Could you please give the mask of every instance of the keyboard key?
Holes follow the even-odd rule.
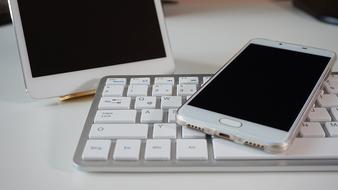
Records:
[[[327,93],[332,94],[338,94],[338,82],[336,81],[327,81],[329,82],[325,82],[324,85],[324,89],[325,89]]]
[[[150,78],[148,77],[144,77],[140,78],[131,78],[130,80],[130,84],[133,85],[150,85]]]
[[[123,85],[107,85],[109,86],[105,86],[102,93],[102,96],[107,97],[111,96],[115,97],[122,96],[124,91],[124,87],[126,86]]]
[[[184,84],[186,85],[177,85],[177,95],[180,96],[189,96],[196,92],[197,89],[196,85],[188,84]]]
[[[94,119],[94,123],[98,123],[96,124],[103,123],[135,123],[136,121],[136,110],[98,110],[96,114]]]
[[[98,107],[98,109],[130,109],[131,99],[130,97],[102,97],[100,100]]]
[[[176,159],[179,160],[207,160],[208,158],[207,143],[205,139],[177,139],[176,144]]]
[[[155,85],[160,84],[166,84],[173,85],[175,84],[175,80],[174,77],[155,77],[154,82]]]
[[[153,129],[153,138],[168,138],[166,139],[176,138],[177,131],[177,127],[175,123],[155,123]]]
[[[162,122],[163,118],[163,111],[160,109],[143,109],[141,113],[141,123],[158,123]]]
[[[255,159],[311,159],[332,158],[338,155],[338,148],[327,148],[330,147],[336,147],[338,142],[338,138],[296,138],[292,144],[287,151],[280,154],[271,154],[249,147],[244,146],[227,140],[216,138],[213,141],[213,148],[214,156],[215,160],[227,160],[242,159],[246,160]]]
[[[170,160],[171,145],[171,141],[168,139],[148,139],[146,143],[145,154],[145,160]]]
[[[146,96],[138,96],[140,97],[136,97],[135,104],[135,109],[154,109],[156,106],[156,97]]]
[[[325,128],[326,128],[328,132],[330,137],[338,137],[338,122],[326,122],[325,124]]]
[[[334,120],[336,120],[337,122],[338,118],[338,107],[333,107],[335,108],[331,108],[330,110],[333,116]]]
[[[217,160],[241,159],[250,159],[255,158],[268,159],[275,156],[277,157],[281,155],[282,158],[284,156],[281,154],[271,154],[263,152],[263,151],[241,145],[233,142],[218,138],[214,138],[212,139],[213,147],[214,159]],[[300,139],[312,139],[310,138],[297,138]],[[317,138],[315,139],[319,139],[321,138]]]
[[[111,144],[111,141],[109,140],[87,140],[82,156],[82,159],[85,160],[107,160]]]
[[[338,99],[337,95],[333,94],[322,94],[324,95],[320,95],[317,101],[317,102],[320,107],[338,107]]]
[[[325,133],[320,123],[318,122],[304,122],[300,129],[300,136],[303,137],[325,137]]]
[[[199,83],[199,81],[198,77],[179,77],[179,84],[195,84],[195,85]]]
[[[206,136],[206,134],[196,130],[192,129],[191,129],[187,127],[182,126],[182,138],[205,138]]]
[[[162,96],[161,99],[161,107],[162,109],[177,108],[181,106],[182,104],[182,97],[180,96]]]
[[[313,108],[313,110],[311,110],[308,116],[308,120],[312,122],[320,122],[331,121],[331,117],[328,112],[325,108]]]
[[[139,160],[140,151],[141,141],[139,140],[129,140],[119,139],[121,140],[116,140],[116,144],[113,156],[114,161],[115,160],[135,160],[133,161]]]
[[[170,85],[161,84],[163,85],[154,85],[152,89],[152,96],[168,96],[172,95],[172,87],[171,83]]]
[[[106,83],[106,85],[126,85],[126,80],[127,82],[126,78],[107,78]]]
[[[338,82],[338,75],[333,74],[329,75],[329,76],[327,81],[332,82]]]
[[[127,96],[147,96],[148,88],[148,86],[146,85],[129,85],[127,93]]]
[[[146,124],[93,124],[90,131],[89,136],[89,138],[102,139],[119,139],[117,138],[124,139],[146,139],[148,134],[148,125]]]
[[[212,77],[203,77],[203,84],[204,84]]]
[[[176,123],[176,117],[177,109],[169,109],[168,112],[168,123]]]

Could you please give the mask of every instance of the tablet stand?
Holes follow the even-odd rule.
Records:
[[[61,101],[66,101],[72,99],[83,97],[93,95],[95,94],[96,90],[91,90],[89,91],[81,92],[67,95],[63,96],[60,96],[59,99]]]

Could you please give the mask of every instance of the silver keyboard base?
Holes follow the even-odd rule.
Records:
[[[211,145],[211,137],[207,136],[208,146],[208,151],[209,159],[205,161],[183,161],[174,159],[167,161],[147,161],[143,159],[136,161],[117,161],[112,159],[114,148],[110,149],[108,160],[104,161],[86,161],[82,160],[82,155],[94,118],[104,85],[105,85],[102,81],[109,77],[113,77],[117,78],[122,77],[146,77],[144,76],[109,76],[103,78],[101,81],[91,107],[75,153],[73,159],[75,167],[82,171],[91,172],[276,172],[297,171],[301,172],[316,171],[338,171],[338,159],[254,159],[250,160],[246,159],[220,160],[214,160]],[[145,140],[142,140],[140,158],[144,158]],[[204,74],[198,75],[160,75],[160,77],[165,76],[175,76],[176,78],[180,76],[197,76],[201,78]],[[175,158],[175,148],[172,148],[171,153],[172,158]],[[175,139],[171,140],[173,146],[175,144]],[[112,144],[114,144],[116,140],[112,140]]]

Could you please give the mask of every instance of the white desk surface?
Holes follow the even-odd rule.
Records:
[[[151,174],[85,173],[74,168],[72,164],[72,158],[88,111],[91,104],[91,98],[87,98],[61,103],[54,99],[34,100],[26,95],[12,25],[0,27],[0,130],[0,189],[6,190],[19,189],[82,189],[181,189],[185,188],[194,189],[208,189],[217,187],[223,189],[338,189],[338,173],[321,172],[313,173],[294,173],[290,172],[276,173],[176,173]],[[315,46],[333,50],[338,52],[338,27],[322,23],[294,8],[289,1],[273,0],[207,0],[182,0],[176,5],[166,5],[165,8],[168,30],[177,67],[177,73],[199,73],[214,72],[250,39],[256,37],[261,37]]]

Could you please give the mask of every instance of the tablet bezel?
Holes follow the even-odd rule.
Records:
[[[32,75],[22,24],[17,0],[9,0],[11,14],[16,36],[19,53],[25,81],[26,91],[34,98],[42,98],[62,96],[96,89],[100,78],[107,75],[127,75],[168,74],[173,72],[175,67],[172,55],[164,20],[162,5],[160,0],[154,0],[161,33],[166,55],[166,57],[128,63],[96,68],[63,73],[33,78]]]

